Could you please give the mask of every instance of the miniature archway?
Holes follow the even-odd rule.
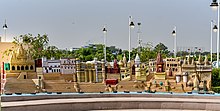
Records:
[[[29,68],[26,64],[25,69],[25,70],[29,70]]]
[[[20,66],[17,66],[17,70],[20,70]]]
[[[21,66],[21,70],[24,70],[24,66]]]
[[[32,65],[30,66],[30,70],[33,70],[34,69]]]
[[[15,66],[12,66],[12,70],[15,70]]]

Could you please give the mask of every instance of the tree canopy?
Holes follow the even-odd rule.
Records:
[[[17,37],[14,37],[14,41],[13,42],[14,44],[18,44],[22,43],[28,46],[28,53],[31,53],[32,57],[35,59],[43,57],[51,58],[52,57],[59,59],[59,58],[64,57],[80,58],[82,61],[86,61],[93,60],[95,57],[99,60],[104,59],[104,45],[102,44],[89,44],[88,46],[79,48],[76,50],[59,49],[58,47],[51,45],[49,45],[49,40],[48,35],[44,34],[44,35],[37,34],[39,35],[34,36],[31,34],[24,34],[26,35],[21,35]],[[171,57],[173,53],[169,51],[167,46],[163,43],[159,43],[155,46],[148,42],[148,43],[142,45],[142,47],[133,48],[131,52],[131,59],[134,59],[137,53],[138,53],[142,62],[146,62],[150,59],[155,59],[159,51],[165,59],[165,57]],[[123,60],[122,59],[125,53],[127,60],[128,58],[128,50],[123,50],[114,46],[107,46],[106,49],[106,57],[107,61],[113,61],[114,59],[121,60]],[[189,54],[189,52],[183,51],[179,51],[178,53],[177,51],[177,56],[184,56]],[[9,54],[12,50],[8,50],[5,54]],[[196,58],[197,58],[198,52],[194,52]],[[216,55],[217,54],[213,54],[213,60]],[[207,52],[203,54],[209,54]],[[208,55],[208,56],[210,60],[210,55]]]

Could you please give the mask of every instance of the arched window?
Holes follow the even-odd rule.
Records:
[[[15,66],[12,66],[12,70],[15,70]]]
[[[20,66],[17,66],[17,70],[20,70]]]
[[[24,66],[21,66],[21,70],[24,70]]]
[[[33,70],[34,69],[32,65],[30,66],[30,70]]]
[[[29,70],[29,68],[26,64],[25,69],[25,70]]]

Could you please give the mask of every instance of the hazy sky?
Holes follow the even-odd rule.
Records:
[[[171,34],[173,27],[177,26],[177,46],[199,47],[203,47],[207,50],[210,50],[210,23],[212,19],[217,20],[217,12],[212,11],[210,7],[211,0],[0,0],[0,23],[4,25],[4,19],[7,19],[8,28],[7,33],[7,40],[11,40],[15,36],[28,33],[35,34],[49,34],[50,44],[63,48],[80,47],[89,43],[103,43],[103,36],[102,29],[105,24],[107,25],[107,46],[114,45],[123,49],[128,49],[128,19],[129,15],[132,15],[135,23],[140,22],[142,23],[141,32],[142,30],[141,37],[143,43],[151,42],[155,45],[160,42],[164,43],[171,51],[173,48],[173,38]],[[137,26],[132,32],[132,47],[137,47]],[[214,34],[213,45],[215,53],[216,51],[216,34]],[[3,28],[0,31],[0,36],[4,35]]]

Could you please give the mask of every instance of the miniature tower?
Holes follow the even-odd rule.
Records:
[[[141,73],[141,72],[140,69],[141,71],[140,66],[140,59],[138,54],[136,54],[135,61],[135,78],[136,80],[140,79]]]
[[[156,68],[155,79],[158,80],[165,80],[166,74],[164,70],[164,63],[162,57],[160,53],[158,53],[156,63]]]
[[[127,60],[125,55],[124,53],[123,59],[124,67],[127,67]]]
[[[162,57],[160,53],[158,53],[157,58],[156,62],[157,61],[156,63],[157,67],[156,68],[156,72],[164,72],[164,63]]]

